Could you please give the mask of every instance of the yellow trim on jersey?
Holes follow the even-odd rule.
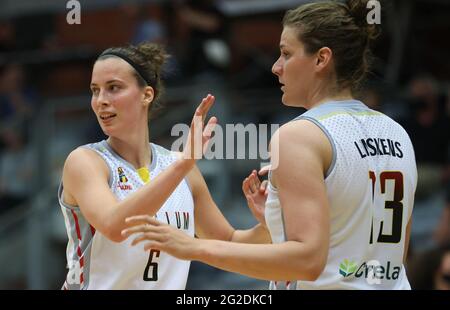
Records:
[[[330,117],[337,115],[348,115],[352,116],[353,115],[362,116],[366,115],[367,116],[382,116],[383,114],[379,112],[373,111],[365,111],[363,112],[355,112],[351,113],[347,112],[335,112],[327,114],[317,118],[319,120],[323,120]]]
[[[148,183],[150,180],[150,173],[147,167],[142,167],[138,169],[137,168],[137,172],[139,176],[144,183]]]

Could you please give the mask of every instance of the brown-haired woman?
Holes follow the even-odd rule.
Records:
[[[128,226],[124,219],[134,215],[146,214],[183,231],[188,235],[240,242],[266,242],[271,240],[264,225],[258,225],[248,231],[236,231],[225,219],[213,201],[195,161],[206,147],[217,119],[212,117],[204,128],[204,119],[215,99],[212,95],[205,96],[195,112],[185,150],[181,154],[172,152],[149,141],[148,117],[162,91],[161,69],[167,56],[160,46],[146,43],[141,45],[107,49],[98,58],[93,67],[91,85],[92,97],[91,106],[103,131],[109,139],[79,147],[70,153],[64,165],[62,180],[58,195],[65,222],[69,240],[67,248],[68,273],[63,288],[68,289],[185,289],[190,263],[155,249],[145,252],[131,245],[132,240],[122,235],[121,231]]]
[[[272,169],[269,177],[268,196],[265,207],[265,218],[273,244],[242,244],[211,240],[194,239],[173,230],[153,219],[147,218],[148,226],[129,229],[125,233],[139,233],[136,242],[145,241],[148,248],[156,248],[184,259],[198,260],[222,269],[261,279],[273,280],[271,288],[328,289],[411,289],[402,263],[408,247],[411,215],[417,178],[414,151],[408,136],[401,126],[383,114],[370,109],[363,103],[354,99],[354,93],[368,70],[370,42],[377,36],[375,26],[366,22],[368,0],[350,0],[346,2],[329,1],[306,4],[287,12],[284,18],[280,44],[281,55],[272,68],[282,86],[282,103],[288,106],[307,108],[307,112],[281,127],[271,140],[271,155]]]

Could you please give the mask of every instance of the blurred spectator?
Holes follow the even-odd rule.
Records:
[[[448,148],[450,137],[450,127],[449,118],[445,110],[445,97],[440,95],[438,91],[437,84],[431,77],[425,76],[413,78],[410,84],[410,106],[412,110],[411,116],[407,119],[403,121],[404,128],[409,134],[415,149],[418,172],[418,182],[416,194],[417,199],[425,198],[440,188],[445,175],[445,167],[447,163],[448,154]]]
[[[441,257],[439,266],[434,278],[434,289],[439,290],[450,290],[450,247],[447,247]]]
[[[161,44],[165,46],[170,55],[170,57],[165,65],[162,73],[165,81],[170,82],[173,77],[178,74],[180,70],[178,60],[175,56],[171,43],[168,38],[168,30],[164,20],[164,8],[159,4],[141,5],[129,3],[122,7],[127,17],[127,19],[135,23],[130,41],[131,44],[136,45],[145,42],[151,42]]]
[[[441,247],[431,249],[415,255],[408,261],[406,270],[412,289],[419,290],[446,289],[449,289],[450,282],[448,282],[450,273],[450,245],[448,244]]]
[[[448,181],[447,184],[446,192],[445,205],[442,211],[438,225],[435,230],[434,234],[434,238],[438,245],[450,244],[450,181]]]
[[[14,26],[12,22],[7,20],[0,20],[0,53],[9,52],[10,52],[14,51],[16,47],[15,40],[15,30]]]
[[[25,137],[21,128],[20,124],[14,123],[3,124],[0,134],[5,144],[5,148],[0,154],[0,212],[5,211],[26,201],[31,193],[32,186],[31,186],[33,166],[33,159],[29,148],[26,144]]]
[[[162,11],[160,7],[156,4],[149,6],[140,5],[132,3],[128,3],[122,7],[123,11],[127,16],[129,21],[133,21],[135,25],[130,44],[137,45],[140,43],[148,41],[161,44],[167,44],[167,31],[163,22]]]
[[[35,109],[36,95],[33,90],[26,86],[25,81],[25,73],[23,67],[18,64],[8,64],[0,69],[0,123],[3,124],[9,122],[21,123],[24,127],[28,125],[28,120],[31,118],[33,110]]]
[[[225,18],[217,8],[214,0],[187,0],[183,1],[177,1],[175,7],[178,17],[188,34],[188,41],[184,46],[185,49],[182,61],[185,73],[189,75],[205,71],[224,68],[229,63],[229,49],[224,39],[225,35]]]
[[[42,48],[46,41],[48,37],[54,33],[55,29],[53,14],[45,11],[41,14],[21,15],[14,17],[15,38],[15,44],[17,45],[17,49],[23,51],[37,50]]]

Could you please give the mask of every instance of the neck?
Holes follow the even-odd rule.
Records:
[[[126,139],[121,138],[117,137],[109,137],[107,140],[108,143],[115,152],[132,165],[136,169],[146,167],[150,164],[151,160],[151,150],[149,146],[149,132],[147,127],[144,131],[144,133],[138,133],[127,136]]]
[[[351,90],[347,88],[337,92],[316,91],[307,101],[309,104],[304,108],[310,109],[314,107],[318,106],[326,102],[333,101],[350,100],[354,99],[352,95]]]

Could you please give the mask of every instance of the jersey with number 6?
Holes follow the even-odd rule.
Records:
[[[323,272],[316,281],[297,281],[296,285],[291,284],[289,288],[306,289],[410,289],[403,262],[406,228],[412,213],[417,179],[417,174],[414,151],[409,136],[400,125],[385,115],[370,109],[361,102],[356,100],[326,102],[308,111],[294,120],[302,119],[311,121],[319,127],[329,139],[333,152],[332,164],[326,174],[325,181],[329,205],[330,227],[329,251],[327,263]],[[275,243],[285,241],[281,207],[278,198],[277,190],[269,183],[269,194],[266,204],[266,221]],[[270,287],[277,288],[277,283],[272,282]]]
[[[131,247],[133,236],[120,243],[113,242],[97,231],[89,224],[77,206],[70,206],[64,203],[62,196],[63,184],[61,184],[58,195],[65,222],[68,237],[67,254],[68,272],[63,289],[185,289],[190,262],[178,259],[165,253],[154,250],[143,251],[144,243]],[[84,146],[97,152],[106,163],[110,171],[109,185],[112,192],[121,201],[145,184],[132,165],[127,162],[112,150],[106,141],[95,143]],[[185,178],[173,192],[156,214],[156,219],[160,221],[174,226],[194,237],[194,207],[192,194]],[[152,152],[152,162],[149,168],[150,178],[154,178],[176,160],[176,155],[160,146],[154,144],[150,144]]]

